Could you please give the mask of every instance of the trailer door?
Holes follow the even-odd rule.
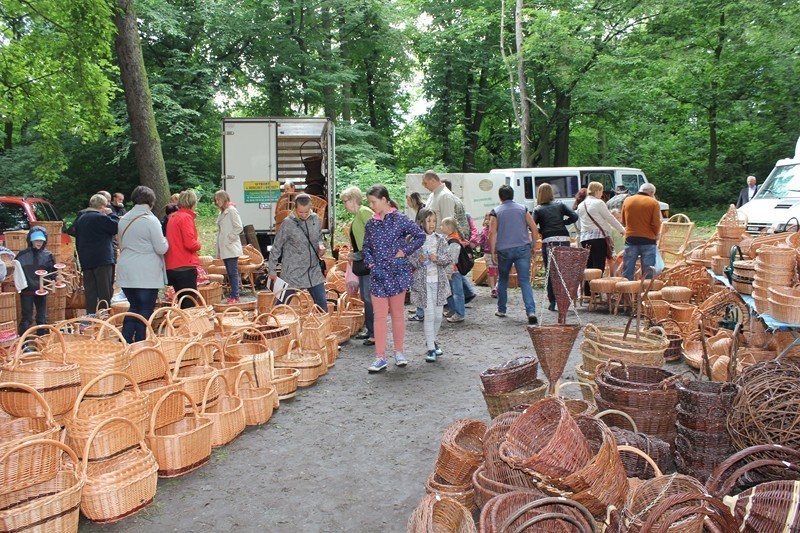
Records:
[[[277,178],[277,122],[271,121],[224,119],[223,127],[222,184],[236,205],[244,225],[252,224],[256,231],[271,231],[274,226],[276,204],[281,193],[280,184]]]

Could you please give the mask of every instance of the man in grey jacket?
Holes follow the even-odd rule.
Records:
[[[277,277],[277,265],[281,264],[281,278],[293,289],[307,289],[315,303],[327,312],[325,280],[320,264],[320,258],[324,255],[325,247],[321,237],[321,225],[319,217],[312,212],[311,197],[305,194],[298,194],[295,198],[295,208],[281,224],[272,246],[269,261],[270,278],[274,281]],[[287,290],[287,296],[295,291]]]

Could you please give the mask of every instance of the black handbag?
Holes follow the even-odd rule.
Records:
[[[352,264],[351,269],[353,273],[358,276],[365,276],[370,274],[370,268],[365,264],[364,259],[363,252],[359,251],[352,229],[350,230],[351,236],[351,242],[354,250],[351,254]]]

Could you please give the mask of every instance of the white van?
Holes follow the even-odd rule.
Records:
[[[542,167],[540,168],[521,168],[499,169],[492,170],[490,174],[504,176],[506,183],[514,188],[516,201],[525,205],[531,211],[536,205],[536,189],[543,183],[548,183],[553,187],[556,199],[571,206],[575,196],[580,188],[587,187],[589,182],[594,181],[602,183],[605,189],[604,200],[608,200],[615,195],[615,189],[622,184],[632,193],[638,192],[640,186],[648,181],[642,169],[617,167]],[[669,217],[669,205],[659,201],[663,217]]]
[[[771,232],[784,230],[787,223],[800,224],[800,137],[796,146],[794,157],[779,160],[775,167],[761,186],[752,200],[739,208],[739,212],[746,215],[748,222],[746,231],[751,234],[757,234],[764,230]]]

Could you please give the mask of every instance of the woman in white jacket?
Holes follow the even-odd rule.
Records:
[[[223,260],[225,265],[231,287],[230,296],[227,301],[228,304],[235,304],[239,302],[240,286],[240,281],[238,267],[238,259],[243,253],[240,237],[243,228],[240,216],[237,209],[232,205],[229,194],[221,189],[214,194],[215,203],[220,211],[217,221],[218,231],[216,247],[217,251],[217,257]]]
[[[605,270],[608,247],[605,237],[611,237],[612,229],[624,235],[626,229],[611,213],[602,199],[604,188],[601,182],[591,182],[588,186],[588,192],[585,200],[578,206],[577,211],[580,227],[580,243],[583,248],[591,247],[589,258],[587,262],[587,268],[599,269],[604,272]]]

